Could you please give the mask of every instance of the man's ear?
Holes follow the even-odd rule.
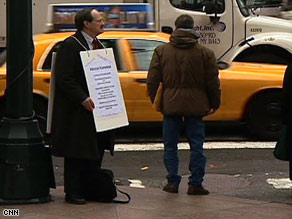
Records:
[[[83,21],[84,28],[85,26],[87,29],[90,22],[85,20],[86,21]]]

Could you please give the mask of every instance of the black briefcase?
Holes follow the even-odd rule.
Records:
[[[114,180],[114,175],[112,171],[108,169],[98,169],[96,173],[96,174],[93,175],[89,177],[88,176],[83,179],[83,193],[85,198],[90,201],[105,202],[125,203],[129,203],[131,199],[129,194],[125,192],[119,190],[116,186]],[[117,195],[117,191],[123,194],[127,197],[127,200],[116,200]]]

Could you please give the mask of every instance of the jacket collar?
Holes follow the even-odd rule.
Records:
[[[82,34],[81,31],[77,31],[73,36],[74,36],[81,42],[83,46],[87,48],[89,51],[90,49],[86,40]]]
[[[179,28],[172,33],[170,39],[170,44],[176,47],[183,48],[188,48],[198,43],[198,34],[194,31],[191,29],[183,29]]]
[[[199,39],[200,37],[199,33],[197,32],[192,28],[179,28],[176,30],[185,31],[191,33],[193,35],[194,35],[195,38]]]

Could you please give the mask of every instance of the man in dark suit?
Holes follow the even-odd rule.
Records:
[[[66,194],[65,199],[68,202],[74,204],[86,204],[83,191],[82,181],[85,177],[89,177],[96,173],[97,169],[100,168],[105,149],[109,149],[113,152],[114,139],[112,131],[97,133],[96,131],[92,112],[95,107],[93,100],[89,97],[89,93],[83,68],[80,56],[80,52],[104,47],[96,37],[103,32],[105,23],[100,13],[94,9],[84,9],[76,14],[75,21],[77,32],[63,41],[57,53],[56,61],[55,76],[56,83],[52,124],[52,143],[53,155],[61,157],[64,157],[64,189]]]

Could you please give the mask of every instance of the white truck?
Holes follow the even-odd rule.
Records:
[[[194,18],[195,22],[195,29],[199,32],[200,36],[199,42],[213,50],[218,60],[227,61],[242,61],[287,64],[292,58],[292,22],[287,20],[259,15],[255,15],[246,7],[246,0],[148,0],[116,1],[108,0],[110,1],[70,0],[34,0],[35,4],[34,15],[34,21],[35,33],[43,32],[46,26],[45,21],[40,25],[36,25],[44,16],[44,12],[40,15],[36,15],[40,9],[36,7],[40,2],[55,3],[61,3],[76,2],[86,2],[90,8],[97,2],[110,3],[108,2],[124,3],[128,2],[147,3],[153,5],[155,30],[169,32],[174,28],[174,22],[177,17],[182,14],[188,14]],[[1,24],[0,34],[0,38],[5,39],[5,35]],[[37,26],[41,26],[43,28],[36,29]],[[119,15],[121,20],[124,14]],[[48,7],[53,7],[54,3]]]
[[[109,0],[111,1],[103,0],[32,0],[33,6],[33,34],[36,34],[45,32],[46,28],[47,18],[47,13],[49,4],[62,3],[78,3],[82,2],[91,3],[101,3],[105,2],[120,3],[126,2],[128,1],[118,0]],[[6,43],[6,1],[9,1],[7,0],[0,0],[0,48],[5,47]],[[21,21],[18,22],[21,24]]]
[[[218,60],[230,61],[234,60],[239,61],[274,63],[284,64],[292,60],[292,22],[283,19],[251,14],[247,7],[244,0],[190,0],[186,1],[176,0],[164,0],[160,1],[155,1],[155,15],[159,15],[155,19],[156,24],[159,29],[165,29],[168,27],[173,27],[174,21],[177,16],[181,14],[189,14],[195,19],[196,29],[200,34],[200,43],[208,47],[214,51]]]
[[[251,12],[252,13],[261,15],[265,15],[275,17],[281,18],[289,20],[292,20],[292,0],[246,0],[246,3]]]

